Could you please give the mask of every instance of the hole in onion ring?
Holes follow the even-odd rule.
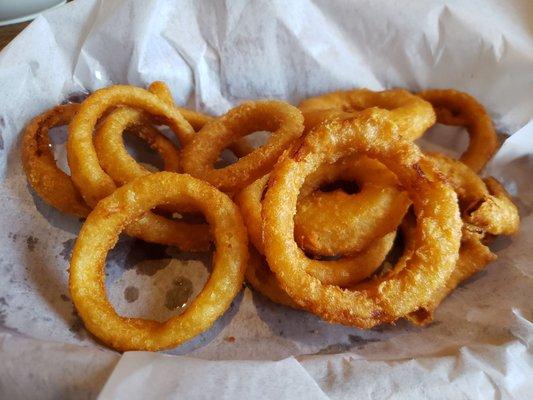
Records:
[[[229,149],[224,149],[218,159],[214,165],[215,170],[216,169],[220,169],[232,164],[233,164],[238,161],[239,158],[234,154],[234,152]]]
[[[236,163],[239,159],[239,158],[232,149],[227,148],[223,150],[218,159],[214,165],[214,169],[221,169],[229,165]],[[254,149],[259,147],[266,143],[269,136],[273,132],[265,131],[257,131],[245,136],[246,140]]]
[[[136,161],[140,163],[152,172],[160,171],[164,169],[164,163],[159,153],[147,145],[146,141],[129,131],[125,131],[123,137],[124,143],[128,152]]]
[[[320,186],[318,190],[322,192],[332,192],[336,190],[341,190],[347,194],[355,194],[361,191],[360,187],[355,181],[341,180],[336,180],[338,181],[330,182],[326,183]]]
[[[416,140],[415,143],[421,147],[424,151],[439,152],[447,155],[452,158],[457,159],[465,152],[468,147],[469,141],[469,137],[465,128],[460,126],[450,126],[437,123],[426,132],[422,138]],[[453,148],[449,147],[452,142],[453,144]]]
[[[272,132],[266,131],[258,131],[249,134],[245,136],[248,142],[255,148],[257,148],[264,145],[267,141]]]
[[[207,222],[205,218],[201,213],[188,212],[184,212],[182,213],[173,213],[170,217],[170,218],[177,219],[192,224],[206,224]]]
[[[320,261],[335,261],[341,259],[343,256],[344,255],[326,256],[320,255],[316,255],[310,252],[308,252],[304,250],[305,255],[309,258]]]
[[[49,129],[49,138],[53,154],[56,161],[56,164],[59,169],[67,174],[70,174],[70,170],[68,166],[66,154],[66,145],[68,134],[68,130],[67,126],[57,126]]]

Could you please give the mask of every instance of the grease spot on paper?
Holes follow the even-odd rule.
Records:
[[[166,293],[165,303],[165,307],[170,310],[182,308],[186,305],[193,291],[193,285],[191,281],[187,278],[180,276],[174,280],[173,285]]]
[[[138,299],[139,295],[139,290],[137,287],[133,286],[128,286],[124,291],[124,299],[129,303],[135,302]]]

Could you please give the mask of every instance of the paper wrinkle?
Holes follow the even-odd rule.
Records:
[[[515,337],[521,341],[527,348],[531,353],[532,349],[531,349],[533,342],[533,319],[530,314],[529,318],[527,318],[523,315],[523,311],[519,309],[513,308],[513,313],[516,317],[516,326],[512,327],[511,331]]]
[[[533,375],[531,358],[533,265],[530,250],[533,246],[533,121],[533,52],[532,3],[527,1],[417,2],[408,4],[365,0],[357,2],[342,1],[282,2],[136,0],[107,2],[89,0],[72,2],[38,18],[0,54],[0,180],[2,184],[0,218],[0,328],[24,340],[8,339],[12,350],[0,345],[0,357],[9,354],[12,371],[27,370],[35,376],[21,375],[12,390],[42,391],[44,398],[54,398],[53,382],[61,382],[62,371],[68,370],[72,380],[81,383],[88,352],[101,352],[102,347],[85,330],[70,301],[67,282],[68,260],[81,222],[55,211],[30,190],[20,164],[20,131],[33,116],[64,100],[115,82],[146,86],[157,78],[169,83],[177,104],[194,104],[197,109],[218,115],[244,99],[271,97],[297,102],[309,95],[356,87],[375,89],[402,87],[417,90],[432,87],[451,87],[471,93],[485,105],[500,130],[510,135],[484,173],[500,179],[518,203],[522,219],[521,231],[515,238],[498,238],[492,245],[499,259],[456,289],[437,310],[435,323],[422,329],[403,322],[367,331],[329,324],[310,314],[278,306],[246,288],[212,329],[168,353],[189,358],[154,355],[136,375],[126,356],[118,369],[129,368],[136,384],[154,388],[144,377],[159,374],[159,356],[186,369],[192,361],[201,367],[205,360],[255,360],[250,364],[228,361],[234,368],[248,366],[253,374],[269,373],[274,361],[294,356],[330,398],[412,398],[411,393],[423,397],[481,397],[526,398],[533,390],[524,377]],[[109,256],[107,286],[115,305],[131,315],[158,313],[152,301],[146,310],[123,297],[126,287],[147,287],[167,272],[170,285],[174,273],[187,276],[187,263],[209,263],[209,254],[188,254],[123,238]],[[426,138],[436,148],[458,155],[465,136],[460,130],[437,127]],[[294,359],[281,364],[289,374],[302,372]],[[12,349],[31,352],[46,365],[21,357]],[[231,390],[240,390],[246,379],[236,379]],[[165,269],[169,258],[175,258],[176,267]],[[125,377],[120,387],[127,391],[130,379]],[[68,348],[72,358],[65,359],[62,347]],[[83,344],[80,357],[72,346]],[[153,269],[141,265],[148,258]],[[69,391],[69,397],[82,396]]]
[[[337,355],[326,357],[312,357],[301,360],[301,364],[318,383],[325,393],[333,399],[350,399],[353,393],[357,393],[363,398],[403,399],[412,398],[442,399],[471,398],[496,399],[501,398],[526,399],[533,388],[533,384],[530,379],[530,364],[533,358],[522,343],[515,341],[501,346],[477,345],[461,348],[452,354],[439,357],[419,357],[415,360],[411,359],[388,361],[369,361],[348,355]],[[493,362],[493,358],[503,361],[498,364]]]

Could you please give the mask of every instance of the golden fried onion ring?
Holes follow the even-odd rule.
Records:
[[[474,210],[469,210],[469,215],[464,219],[469,223],[492,235],[512,235],[518,232],[520,223],[518,210],[509,195],[500,183],[494,178],[490,177],[484,180],[490,194],[481,200],[479,207]]]
[[[203,128],[203,126],[214,119],[213,117],[200,113],[196,111],[181,107],[176,107],[176,108],[190,124],[196,132]],[[149,90],[157,96],[170,104],[173,104],[173,100],[172,95],[167,85],[163,82],[159,81],[155,81],[150,85]],[[243,138],[229,145],[228,148],[238,157],[242,157],[252,152],[254,148],[249,144],[247,140]]]
[[[123,186],[99,203],[90,214],[82,228],[74,248],[70,268],[69,288],[74,304],[87,329],[106,344],[120,351],[135,350],[149,350],[153,351],[176,346],[206,330],[225,312],[234,298],[241,289],[248,257],[248,248],[246,232],[239,211],[231,199],[208,184],[189,176],[166,172],[161,172],[144,176]],[[105,260],[108,251],[114,246],[122,229],[157,205],[190,206],[192,202],[203,213],[212,228],[216,245],[211,276],[198,296],[184,312],[162,323],[152,320],[122,317],[117,314],[107,298],[104,281]]]
[[[271,174],[263,204],[263,222],[264,248],[267,261],[281,286],[298,305],[310,310],[326,320],[364,328],[370,328],[382,322],[391,322],[416,310],[431,299],[434,293],[442,288],[453,271],[458,257],[461,233],[461,222],[456,195],[452,188],[439,178],[439,174],[430,162],[426,160],[417,147],[400,136],[397,127],[383,110],[369,109],[347,119],[332,119],[318,126],[304,138],[298,150],[279,161]],[[350,290],[331,285],[325,285],[305,271],[306,256],[293,239],[294,221],[299,191],[307,176],[324,163],[331,163],[355,153],[361,153],[379,160],[396,175],[411,197],[417,219],[415,251],[402,270],[356,286]]]
[[[188,143],[194,135],[194,129],[174,107],[147,90],[130,86],[116,85],[95,91],[81,104],[79,111],[73,119],[69,127],[69,136],[67,144],[68,152],[68,161],[74,183],[81,193],[88,204],[93,206],[101,199],[114,191],[115,185],[113,181],[100,166],[93,142],[93,132],[98,121],[111,107],[124,106],[142,109],[153,117],[163,120],[173,131],[182,143]]]
[[[495,178],[490,177],[483,180],[470,168],[461,162],[450,158],[438,153],[429,153],[431,160],[457,193],[460,207],[465,223],[476,227],[483,232],[494,236],[499,235],[512,235],[518,232],[520,220],[518,210],[510,196],[500,183]]]
[[[482,242],[483,236],[472,226],[465,224],[463,229],[458,261],[452,273],[444,286],[439,289],[427,303],[420,307],[415,311],[406,316],[407,319],[417,325],[423,326],[433,321],[434,312],[437,307],[459,284],[484,268],[487,264],[496,259],[496,255]],[[414,238],[415,224],[412,219],[407,218],[402,225],[402,234],[405,245],[405,251],[403,256],[398,262],[399,265],[405,265],[406,260],[411,256],[414,249]]]
[[[474,98],[466,93],[450,89],[430,89],[418,93],[418,96],[431,103],[437,115],[437,122],[445,125],[464,126],[468,132],[469,138],[469,144],[467,149],[459,159],[476,172],[479,172],[486,164],[497,150],[498,144],[497,136],[490,118],[482,105]]]
[[[344,254],[351,254],[365,250],[376,240],[389,233],[395,231],[400,224],[411,203],[407,195],[401,188],[396,177],[382,164],[367,157],[350,157],[331,164],[323,165],[307,178],[301,190],[295,220],[295,238],[300,247],[314,254],[324,256],[334,256]],[[319,186],[337,181],[355,181],[361,190],[357,193],[349,194],[340,189],[329,192],[320,192]]]
[[[389,111],[389,116],[398,126],[403,137],[413,140],[422,136],[425,131],[435,123],[435,114],[431,105],[406,90],[396,89],[377,92],[366,89],[357,89],[345,91],[338,91],[307,99],[301,102],[299,106],[305,117],[306,129],[310,129],[325,118],[334,116],[341,112],[356,112],[373,107],[378,107]]]
[[[140,164],[128,153],[123,140],[123,133],[129,129],[134,129],[135,133],[160,155],[164,164],[165,171],[179,172],[179,150],[172,142],[154,127],[149,119],[137,110],[131,108],[121,107],[112,112],[100,125],[94,137],[94,146],[102,169],[120,186],[138,177],[152,173],[148,169]]]
[[[57,167],[55,159],[51,149],[51,144],[49,138],[49,129],[53,127],[68,124],[79,109],[79,104],[66,104],[57,106],[35,117],[26,127],[22,140],[22,157],[23,167],[30,185],[45,202],[59,210],[68,214],[84,217],[91,211],[72,182],[70,176]]]
[[[443,154],[435,152],[429,152],[427,155],[443,175],[446,180],[454,189],[458,196],[459,204],[462,211],[468,210],[475,206],[479,201],[490,195],[487,187],[481,178],[469,167],[460,161],[450,158]]]
[[[112,193],[116,188],[115,182],[104,170],[100,164],[93,140],[93,131],[97,122],[110,108],[123,105],[142,109],[153,118],[163,118],[183,141],[190,140],[190,134],[194,132],[186,120],[168,102],[168,96],[164,97],[165,101],[160,99],[150,92],[140,88],[118,85],[96,91],[85,100],[69,126],[68,151],[68,160],[74,182],[88,203],[96,204],[98,200]],[[188,251],[206,250],[210,246],[211,238],[208,227],[204,224],[191,224],[178,220],[169,219],[148,211],[144,216],[126,228],[127,234],[149,242],[175,246]],[[98,126],[98,130],[116,129],[115,137],[122,134],[123,129],[131,125],[140,125],[145,116],[138,110],[125,111],[115,110],[107,116],[106,120]]]
[[[405,193],[399,190],[397,178],[379,162],[362,157],[360,166],[354,161],[340,160],[346,163],[343,170],[336,167],[339,163],[322,166],[307,178],[300,192],[295,220],[295,238],[300,247],[319,255],[327,255],[344,254],[365,248],[373,239],[397,228],[411,203]],[[438,153],[427,153],[432,161],[457,193],[462,210],[469,210],[482,199],[490,196],[486,185],[476,173],[463,163]],[[362,184],[361,192],[349,196],[340,190],[324,193],[317,191],[309,194],[325,181],[330,182],[338,179],[349,180],[355,178],[358,183]],[[353,247],[346,247],[349,242]],[[357,156],[350,159],[358,160]]]
[[[223,116],[206,124],[191,143],[187,144],[183,150],[182,157],[183,170],[191,175],[208,182],[226,192],[233,192],[238,191],[269,172],[279,157],[291,142],[303,133],[303,117],[298,109],[286,103],[279,101],[250,101],[242,104],[231,110]],[[272,131],[267,143],[241,158],[234,164],[216,170],[213,165],[223,150],[238,139],[258,131]]]
[[[341,286],[350,286],[367,278],[380,267],[393,245],[396,234],[395,230],[375,239],[373,244],[363,251],[333,260],[326,260],[306,258],[303,268],[311,275],[325,284],[331,284]],[[241,210],[248,232],[251,241],[259,252],[263,254],[264,250],[261,213],[262,209],[261,199],[269,176],[265,176],[240,192],[235,199]]]
[[[275,276],[269,268],[263,256],[252,246],[250,249],[250,256],[247,268],[245,274],[246,282],[256,291],[275,303],[298,309],[301,309],[280,286]]]
[[[493,178],[487,178],[484,182],[468,167],[459,161],[450,159],[442,155],[434,154],[433,161],[442,172],[446,169],[445,174],[458,196],[463,216],[463,225],[460,252],[456,266],[445,286],[440,289],[428,303],[409,315],[408,319],[419,325],[425,325],[433,320],[433,313],[442,300],[462,282],[481,270],[497,256],[483,243],[490,237],[501,234],[512,235],[519,230],[519,216],[517,208],[512,202],[509,195],[497,180]],[[414,221],[407,217],[402,224],[402,234],[406,248],[404,254],[398,263],[402,266],[414,250]]]

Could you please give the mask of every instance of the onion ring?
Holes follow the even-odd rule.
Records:
[[[427,303],[405,317],[410,321],[419,326],[424,326],[433,321],[434,313],[436,308],[459,284],[484,268],[487,264],[496,259],[496,255],[490,251],[488,247],[482,243],[483,235],[466,224],[463,227],[459,257],[455,268],[444,286],[439,289]],[[414,235],[415,225],[413,220],[408,218],[402,225],[402,233],[405,245],[405,251],[403,256],[398,262],[399,265],[405,265],[405,262],[412,253],[414,246]]]
[[[265,261],[263,256],[257,252],[255,248],[251,247],[249,252],[250,256],[247,268],[245,274],[246,282],[255,290],[273,302],[297,309],[301,309],[287,294],[280,286],[275,276],[269,268]]]
[[[434,311],[444,298],[462,282],[481,270],[490,262],[497,258],[484,243],[488,235],[497,235],[501,234],[512,235],[518,231],[519,223],[519,216],[517,208],[512,202],[508,194],[498,181],[493,178],[488,178],[484,182],[468,167],[459,161],[450,159],[441,155],[433,155],[433,161],[438,160],[439,169],[446,164],[448,168],[447,175],[457,178],[449,180],[458,195],[464,220],[458,261],[454,270],[444,287],[437,292],[429,303],[410,314],[407,318],[417,325],[425,325],[432,321]],[[398,264],[404,265],[407,259],[414,250],[414,220],[407,218],[402,224],[402,233],[406,249]],[[480,183],[484,186],[484,190],[479,190]]]
[[[458,196],[460,208],[463,211],[471,209],[482,199],[490,195],[486,185],[480,177],[469,167],[462,162],[446,156],[440,153],[430,152],[427,155],[443,175],[446,180],[454,189]]]
[[[366,157],[353,157],[337,161],[335,164],[324,165],[307,178],[300,192],[295,220],[295,238],[300,247],[311,253],[324,256],[334,256],[342,254],[351,254],[365,250],[376,240],[389,233],[395,231],[400,224],[411,203],[405,192],[400,188],[397,178],[382,164]],[[353,194],[349,194],[339,189],[328,193],[317,190],[321,185],[338,180],[355,181],[361,190]]]
[[[303,117],[298,109],[286,103],[279,101],[257,101],[246,102],[231,110],[223,116],[205,125],[191,143],[187,144],[183,150],[182,157],[182,164],[184,171],[196,177],[206,181],[226,192],[236,192],[268,173],[279,157],[291,142],[303,133]],[[222,150],[237,139],[254,132],[265,130],[272,132],[266,144],[256,149],[251,153],[241,158],[236,163],[216,170],[213,166]]]
[[[341,286],[350,286],[367,278],[380,267],[393,245],[396,234],[395,230],[375,240],[373,244],[363,251],[334,260],[326,260],[306,258],[304,268],[309,274],[318,279],[323,283]],[[269,176],[265,176],[240,192],[235,199],[240,209],[247,228],[250,239],[258,251],[263,254],[264,250],[261,213],[262,209],[261,199]]]
[[[496,179],[490,177],[484,180],[490,194],[481,200],[479,206],[475,210],[469,209],[469,215],[464,219],[469,223],[479,228],[492,235],[513,235],[517,233],[519,229],[520,220],[518,210],[509,195],[502,186]]]
[[[388,113],[378,109],[368,109],[348,119],[334,119],[318,126],[303,139],[299,149],[279,161],[271,174],[263,204],[263,229],[265,254],[269,265],[282,287],[298,305],[310,310],[327,321],[368,328],[384,322],[391,322],[414,311],[427,302],[444,285],[454,269],[458,256],[461,233],[461,222],[456,195],[452,188],[442,180],[432,164],[426,160],[415,145],[403,139],[398,133],[398,128],[388,117]],[[323,163],[332,163],[353,153],[361,153],[379,160],[393,172],[409,192],[417,218],[416,233],[416,250],[403,269],[396,274],[387,274],[368,283],[357,285],[351,290],[323,284],[304,270],[307,258],[293,239],[294,221],[299,191],[307,176]]]
[[[133,350],[158,350],[176,346],[206,330],[225,312],[234,298],[241,289],[248,257],[248,248],[246,232],[239,212],[231,199],[208,184],[186,175],[167,172],[160,172],[144,176],[123,186],[99,203],[90,214],[82,228],[74,248],[70,268],[69,286],[73,302],[87,329],[105,343],[120,351]],[[154,207],[163,204],[182,205],[189,206],[193,202],[204,214],[212,228],[216,244],[212,273],[202,291],[185,312],[162,323],[152,320],[120,317],[107,299],[104,281],[105,260],[107,253],[115,244],[122,229]]]
[[[102,115],[111,107],[122,105],[144,109],[149,113],[151,118],[157,117],[166,119],[174,132],[184,140],[189,140],[189,133],[194,132],[189,124],[171,105],[160,99],[150,92],[139,88],[119,85],[96,91],[85,100],[69,126],[68,151],[68,160],[74,182],[86,200],[91,204],[95,204],[102,198],[112,193],[116,188],[115,182],[101,167],[93,141],[93,132],[95,125]],[[175,246],[187,251],[205,250],[209,248],[211,239],[208,227],[204,224],[190,224],[182,221],[169,219],[148,211],[144,216],[126,228],[127,234],[149,242]],[[117,121],[115,111],[106,117],[111,117],[110,123],[106,119],[97,129],[110,128],[119,130],[116,135],[122,134],[122,130],[131,123],[135,123],[137,116],[141,118],[142,113],[136,110],[125,115],[134,119]]]
[[[490,235],[512,235],[518,232],[520,221],[518,210],[508,193],[496,179],[492,177],[483,180],[470,168],[460,161],[455,160],[438,153],[428,153],[432,161],[457,193],[460,207],[464,222]]]
[[[196,131],[202,130],[203,126],[214,119],[213,117],[182,107],[176,107],[176,108]],[[172,95],[167,85],[163,82],[159,81],[155,81],[150,85],[149,90],[157,96],[170,104],[173,104],[173,100]],[[247,140],[243,138],[229,145],[228,148],[238,157],[242,157],[252,152],[254,149]]]
[[[331,92],[320,96],[309,98],[301,102],[299,107],[304,114],[306,122],[306,129],[310,129],[325,118],[338,116],[339,112],[353,113],[372,107],[378,107],[389,111],[389,116],[399,126],[402,136],[408,139],[413,140],[423,135],[425,131],[435,123],[435,114],[431,105],[408,91],[401,89],[388,90],[377,92],[366,89],[355,89],[355,90]]]
[[[113,181],[100,166],[93,143],[93,131],[98,121],[109,108],[122,105],[142,109],[147,112],[153,117],[163,119],[170,127],[183,144],[190,141],[194,135],[194,130],[178,111],[174,107],[150,92],[140,88],[121,85],[116,85],[93,92],[81,105],[79,111],[73,119],[69,127],[69,136],[67,144],[68,152],[68,161],[74,183],[81,193],[88,204],[93,206],[101,199],[113,192],[115,188]]]
[[[479,172],[486,164],[497,150],[498,144],[498,139],[491,120],[484,108],[476,99],[465,93],[451,89],[430,89],[418,93],[418,96],[431,103],[437,115],[437,122],[445,125],[464,126],[468,133],[470,140],[467,150],[461,155],[460,160],[476,172]]]
[[[79,104],[74,104],[59,105],[35,117],[26,127],[22,141],[22,157],[23,167],[30,185],[45,202],[59,210],[68,214],[84,217],[88,215],[90,209],[84,201],[81,195],[74,185],[69,175],[58,168],[53,154],[51,150],[51,144],[49,138],[49,129],[53,127],[68,124],[79,109]]]
[[[123,133],[128,129],[133,129],[136,135],[142,139],[154,150],[160,155],[164,163],[164,171],[179,172],[179,151],[175,145],[152,125],[150,121],[137,110],[131,108],[121,107],[109,114],[99,126],[94,137],[94,146],[102,169],[120,186],[138,177],[151,173],[152,172],[140,164],[128,153],[123,140]]]

